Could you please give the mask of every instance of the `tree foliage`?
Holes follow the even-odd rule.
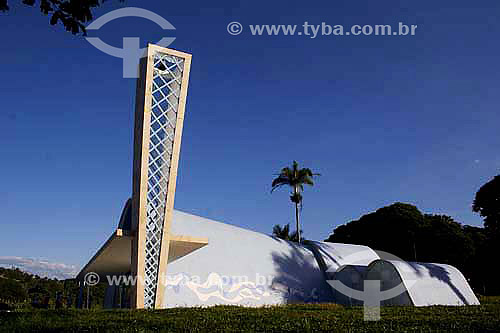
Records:
[[[291,194],[290,199],[293,203],[300,204],[302,203],[302,197],[301,193],[304,189],[303,184],[314,186],[313,177],[320,175],[314,173],[308,168],[304,168],[300,169],[297,162],[293,160],[292,168],[286,167],[281,170],[281,171],[273,181],[272,184],[272,188],[271,192],[283,186],[289,186],[292,190]]]
[[[352,221],[347,224],[337,227],[327,241],[334,242],[366,245],[376,249],[388,252],[397,255],[406,260],[415,260],[415,238],[418,232],[418,228],[423,224],[424,218],[422,214],[415,206],[402,203],[396,203],[389,206],[378,209],[377,211],[363,216],[358,220]]]
[[[50,24],[53,25],[60,23],[64,26],[66,30],[74,34],[82,33],[86,35],[85,23],[90,21],[93,19],[92,10],[102,4],[103,0],[25,0],[21,0],[22,3],[29,6],[39,6],[41,13],[50,17]],[[9,9],[8,0],[0,0],[0,11],[8,11]]]
[[[473,211],[478,213],[483,217],[486,234],[481,251],[481,261],[478,260],[481,265],[482,271],[482,277],[485,282],[486,288],[491,289],[496,287],[496,293],[500,295],[500,286],[498,283],[498,277],[500,274],[500,266],[498,260],[498,256],[500,253],[500,175],[497,175],[491,180],[480,187],[475,196],[472,207]]]
[[[496,175],[493,179],[482,186],[477,192],[472,207],[473,211],[479,213],[484,219],[484,224],[485,228],[492,232],[499,233],[500,229],[500,175]]]
[[[272,187],[271,192],[283,186],[289,186],[291,189],[290,199],[295,205],[296,228],[297,232],[298,242],[301,243],[301,233],[297,231],[300,230],[299,213],[299,207],[302,208],[302,199],[303,201],[302,193],[304,189],[303,184],[314,186],[313,177],[320,175],[312,172],[309,168],[300,168],[297,162],[293,160],[292,168],[287,167],[283,168],[277,176],[272,182]]]
[[[78,283],[73,279],[63,280],[51,279],[26,273],[16,268],[11,269],[0,267],[0,305],[4,302],[8,302],[14,304],[30,304],[34,306],[39,306],[43,303],[45,299],[48,299],[50,308],[54,307],[56,293],[61,293],[66,299],[70,298],[72,301],[72,306],[75,306],[79,291]],[[90,288],[91,290],[92,307],[97,308],[101,307],[103,303],[106,283],[101,283]]]
[[[282,227],[281,225],[275,225],[273,228],[273,233],[272,231],[273,236],[274,236],[281,239],[294,242],[298,242],[299,238],[296,230],[290,233],[290,226],[291,225],[287,224]],[[302,233],[302,229],[301,231],[301,235]]]
[[[365,245],[377,250],[388,252],[408,261],[431,262],[449,264],[458,268],[470,281],[474,289],[482,293],[498,293],[496,284],[491,277],[491,264],[486,262],[488,255],[491,251],[486,248],[488,236],[484,229],[460,224],[447,215],[423,214],[413,205],[402,203],[396,203],[363,216],[359,219],[337,227],[326,241],[332,242]]]
[[[10,279],[4,278],[0,278],[0,299],[1,299],[13,302],[21,302],[27,299],[27,293],[23,286],[22,282]]]

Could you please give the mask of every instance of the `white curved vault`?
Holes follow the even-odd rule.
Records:
[[[366,277],[367,279],[380,280],[382,283],[381,290],[389,289],[401,283],[405,285],[405,292],[399,296],[385,301],[384,304],[389,305],[409,305],[420,306],[443,305],[478,305],[479,301],[473,292],[465,278],[458,269],[450,265],[431,263],[422,263],[395,261],[377,260],[371,264]]]
[[[429,305],[436,304],[458,305],[478,303],[463,276],[453,267],[444,265],[383,262],[373,250],[366,246],[309,241],[302,245],[281,240],[267,235],[174,210],[174,199],[191,59],[189,54],[149,44],[146,57],[141,60],[137,85],[134,136],[133,181],[132,197],[125,206],[118,227],[76,277],[83,282],[87,273],[94,272],[104,281],[113,276],[133,277],[137,283],[124,288],[124,284],[109,286],[105,303],[107,307],[158,308],[181,306],[203,306],[221,304],[232,304],[255,306],[301,302],[333,302],[355,305],[360,303],[332,289],[327,280],[338,279],[353,290],[361,291],[365,278],[373,276],[388,284],[399,281],[407,286],[406,299],[394,302],[398,304]],[[407,284],[410,279],[417,279],[416,289],[410,288]],[[408,265],[412,268],[407,272],[404,265]]]
[[[405,286],[404,292],[394,298],[383,301],[382,305],[473,305],[479,303],[464,277],[457,269],[449,265],[388,261],[380,259],[373,250],[365,246],[312,241],[301,245],[242,228],[174,210],[171,228],[172,235],[190,234],[190,237],[172,236],[169,247],[168,265],[160,304],[162,308],[185,306],[209,306],[222,304],[250,306],[257,306],[294,303],[331,302],[347,305],[363,305],[362,301],[345,295],[331,288],[327,280],[336,279],[352,289],[362,291],[365,280],[381,280],[381,290],[391,289],[401,283]],[[130,271],[130,254],[132,243],[128,235],[127,222],[121,220],[121,237],[116,232],[82,271],[80,277],[91,271],[97,272],[103,276],[107,274],[122,274]],[[111,300],[105,304],[116,305],[116,301]],[[116,292],[110,292],[111,297],[116,297]],[[127,216],[126,207],[123,215]]]

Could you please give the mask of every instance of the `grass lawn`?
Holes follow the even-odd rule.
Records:
[[[31,332],[35,331],[58,332],[82,331],[89,332],[107,332],[128,331],[137,332],[160,331],[261,331],[349,331],[353,332],[412,331],[500,332],[500,297],[484,297],[481,306],[452,307],[438,306],[420,308],[412,307],[386,307],[381,309],[381,320],[376,322],[363,322],[363,311],[361,307],[345,307],[329,304],[307,305],[291,305],[260,308],[248,308],[228,306],[220,306],[208,308],[180,308],[161,310],[25,310],[0,313],[0,332]]]

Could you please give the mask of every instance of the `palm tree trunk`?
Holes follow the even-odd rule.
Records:
[[[300,227],[299,218],[299,214],[298,203],[295,203],[295,207],[296,223],[296,227],[298,239],[298,242],[300,245],[301,241]]]
[[[299,208],[298,206],[299,204],[296,200],[295,205],[296,224],[296,229],[298,238],[298,242],[300,245],[301,241],[300,227],[299,216]],[[298,187],[296,186],[294,186],[294,195],[297,195],[298,193]]]

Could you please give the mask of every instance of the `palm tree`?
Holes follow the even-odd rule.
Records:
[[[278,224],[273,227],[272,235],[280,239],[286,240],[288,241],[297,242],[299,237],[297,231],[290,233],[290,226],[291,225],[287,224],[282,227]]]
[[[319,174],[312,173],[311,169],[305,168],[299,169],[298,163],[295,161],[293,161],[293,165],[291,169],[288,167],[283,168],[281,171],[273,181],[272,184],[272,188],[271,192],[280,187],[285,185],[289,186],[292,190],[291,194],[290,199],[295,205],[296,226],[298,242],[301,243],[301,236],[299,230],[300,230],[299,215],[299,207],[302,208],[302,196],[301,192],[304,190],[303,185],[306,184],[312,186],[314,185],[313,180],[313,176],[319,176]]]
[[[282,227],[278,224],[273,227],[273,236],[285,240],[290,240],[290,231],[289,224],[287,224]]]

